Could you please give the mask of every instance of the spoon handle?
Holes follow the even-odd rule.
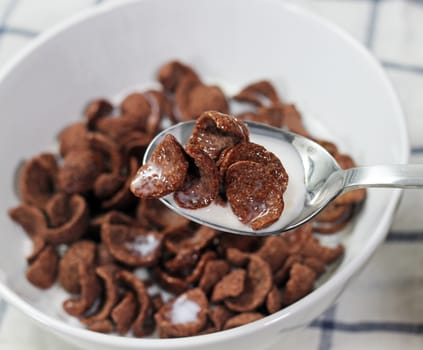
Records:
[[[390,188],[423,188],[423,164],[407,164],[403,165],[390,165],[370,166],[358,167],[344,170],[344,191],[347,191],[359,188],[373,187]]]

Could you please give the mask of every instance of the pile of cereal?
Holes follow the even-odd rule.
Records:
[[[167,134],[154,150],[148,162],[140,168],[131,184],[131,191],[138,197],[147,199],[160,198],[172,193],[176,203],[182,208],[196,209],[208,206],[214,201],[225,208],[228,202],[233,212],[240,221],[255,230],[265,228],[279,219],[284,207],[283,195],[288,185],[288,175],[279,158],[262,146],[249,141],[249,132],[247,126],[235,117],[214,111],[208,111],[201,114],[197,120],[185,148],[171,134]]]
[[[192,223],[170,211],[155,199],[138,199],[129,190],[131,180],[140,166],[145,148],[164,123],[193,119],[205,111],[212,110],[229,113],[228,101],[219,87],[206,85],[190,67],[175,61],[162,66],[158,75],[163,91],[152,90],[128,95],[117,108],[105,99],[91,101],[85,111],[85,120],[68,126],[59,133],[60,155],[43,153],[27,161],[19,173],[19,191],[22,204],[10,210],[9,216],[21,226],[33,243],[32,253],[27,258],[26,279],[39,288],[49,288],[57,281],[70,295],[63,305],[64,310],[94,331],[141,337],[157,332],[160,337],[174,337],[198,335],[236,327],[261,318],[291,304],[312,291],[318,277],[343,254],[342,246],[331,248],[321,245],[311,232],[335,232],[346,225],[365,196],[364,191],[350,192],[339,198],[313,222],[284,235],[261,238],[235,236]],[[293,105],[282,103],[271,83],[262,81],[248,86],[233,98],[251,106],[251,112],[240,114],[238,118],[264,122],[309,136],[302,124],[300,115]],[[318,140],[345,167],[354,166],[351,158],[338,152],[336,146],[329,142]],[[144,270],[146,277],[140,278],[139,270]]]

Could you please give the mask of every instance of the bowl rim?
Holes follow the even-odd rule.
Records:
[[[82,328],[78,328],[63,321],[43,313],[21,298],[6,285],[4,281],[0,281],[0,296],[19,310],[55,333],[62,333],[70,337],[76,337],[99,344],[132,348],[143,346],[154,349],[165,348],[184,348],[188,343],[193,346],[202,346],[213,343],[233,339],[245,333],[253,333],[287,318],[298,311],[305,308],[310,307],[318,301],[324,299],[335,286],[344,285],[360,270],[369,259],[377,247],[384,239],[388,231],[394,211],[401,196],[402,190],[394,190],[386,203],[385,211],[380,219],[380,223],[370,236],[368,242],[362,254],[354,258],[345,266],[342,274],[335,274],[322,285],[297,302],[281,310],[262,319],[240,327],[205,335],[168,339],[132,338],[93,332]],[[394,113],[400,126],[398,134],[401,148],[399,157],[403,163],[407,163],[409,156],[409,139],[404,114],[398,96],[379,61],[354,37],[336,25],[324,18],[292,3],[287,3],[280,0],[263,0],[274,6],[279,6],[285,10],[325,28],[347,43],[366,60],[385,87],[394,108]],[[150,0],[124,0],[114,3],[105,3],[88,8],[45,31],[27,45],[6,63],[0,71],[0,84],[29,55],[49,40],[67,30],[71,29],[80,23],[118,8],[124,7]]]

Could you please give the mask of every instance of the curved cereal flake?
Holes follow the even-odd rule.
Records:
[[[139,117],[131,115],[123,115],[119,116],[113,116],[101,119],[97,121],[96,127],[96,131],[100,132],[108,137],[118,144],[119,146],[123,146],[123,141],[128,134],[135,131],[144,131],[144,122]]]
[[[155,295],[151,295],[151,300],[153,305],[153,309],[156,311],[157,311],[164,305],[164,301],[162,295],[160,294],[153,294]]]
[[[97,249],[96,254],[96,265],[99,266],[114,264],[116,263],[116,261],[112,255],[107,247],[107,245],[102,242],[99,244],[97,244],[96,249]]]
[[[280,105],[269,107],[263,107],[259,108],[257,112],[246,112],[236,115],[237,118],[243,121],[250,121],[263,123],[271,126],[278,127],[282,127],[284,118],[283,109]]]
[[[122,270],[117,273],[117,279],[127,286],[135,293],[138,306],[139,306],[138,313],[134,321],[131,326],[133,334],[137,337],[141,337],[150,333],[151,331],[149,321],[148,319],[150,315],[151,309],[151,304],[149,296],[143,282],[139,279],[132,273],[128,271]]]
[[[173,135],[169,134],[165,137],[154,150],[151,157],[148,162],[139,169],[131,184],[131,190],[137,197],[144,198],[159,198],[177,190],[183,184],[188,168],[188,161],[182,147],[178,142]]]
[[[48,219],[49,225],[51,227],[57,227],[62,225],[66,223],[69,219],[69,215],[71,214],[69,206],[69,200],[68,195],[62,192],[59,192],[54,195],[51,198],[46,204],[45,209],[46,215]]]
[[[203,273],[199,282],[198,287],[202,289],[207,294],[212,288],[214,286],[230,271],[230,266],[228,262],[224,260],[218,259],[220,260],[214,260],[208,261],[205,265]]]
[[[95,196],[100,199],[106,199],[111,197],[123,187],[125,183],[125,178],[119,174],[108,173],[104,173],[99,175],[96,180],[93,188]]]
[[[131,192],[130,189],[132,179],[136,172],[139,166],[137,158],[131,157],[128,162],[127,169],[126,179],[123,183],[121,188],[115,192],[113,196],[103,201],[101,205],[103,209],[118,209],[127,210],[133,206],[135,202],[136,198]]]
[[[87,125],[84,123],[75,123],[68,126],[61,131],[58,136],[58,140],[60,144],[60,156],[64,157],[73,151],[83,151],[89,149],[89,144],[86,139],[86,136],[88,133]]]
[[[263,80],[250,84],[241,90],[238,94],[234,96],[234,99],[238,101],[247,102],[255,105],[259,107],[264,106],[269,107],[276,104],[280,104],[280,100],[276,91],[273,85],[269,81]]]
[[[286,260],[282,266],[282,267],[277,270],[273,276],[274,282],[278,287],[287,281],[289,276],[289,272],[292,266],[296,263],[302,263],[303,259],[301,255],[297,254],[291,254]]]
[[[52,286],[56,279],[57,275],[57,267],[59,258],[54,247],[52,246],[46,246],[37,256],[32,263],[28,268],[26,272],[26,276],[29,282],[30,282],[35,286],[42,289],[46,289]]]
[[[94,266],[96,257],[96,246],[94,242],[83,240],[71,244],[60,261],[58,277],[60,283],[65,290],[72,294],[79,294],[81,291],[79,269],[79,265],[82,264],[85,266]]]
[[[251,254],[249,263],[247,269],[247,275],[243,292],[237,298],[228,298],[224,300],[226,306],[231,310],[241,312],[253,311],[263,303],[272,286],[272,273],[269,264],[255,254]]]
[[[304,257],[313,257],[327,264],[331,264],[344,254],[344,249],[342,245],[339,245],[333,248],[326,246],[321,245],[317,238],[312,237],[306,241],[302,248],[301,253]]]
[[[84,113],[86,120],[88,128],[91,129],[95,128],[95,126],[98,120],[110,114],[113,110],[113,105],[107,100],[102,98],[98,98],[89,102],[86,107]]]
[[[275,236],[270,236],[265,238],[263,244],[260,248],[256,253],[264,260],[269,263],[269,264],[273,273],[280,268],[285,261],[289,254],[288,247],[286,243],[281,237]]]
[[[68,299],[64,301],[63,306],[64,310],[69,314],[73,316],[80,316],[91,308],[96,300],[100,296],[101,288],[96,276],[93,266],[88,266],[81,262],[78,262],[77,266],[80,288],[80,293],[79,297]]]
[[[251,236],[247,236],[235,234],[225,233],[221,233],[219,236],[219,246],[223,248],[223,250],[227,250],[229,248],[235,248],[241,251],[246,252],[251,252],[257,250],[260,246],[262,239],[261,237]]]
[[[216,259],[217,256],[215,252],[211,251],[208,251],[201,255],[201,256],[197,264],[191,273],[185,277],[186,282],[191,283],[198,281],[203,273],[206,264],[210,261]]]
[[[223,327],[227,320],[233,316],[233,312],[232,312],[223,305],[218,305],[214,307],[209,309],[209,311],[208,315],[216,330],[216,331],[224,329],[223,328]]]
[[[124,180],[121,175],[121,169],[123,165],[123,159],[117,144],[110,139],[97,132],[88,133],[86,137],[91,149],[92,149],[102,154],[104,161],[107,165],[105,171],[97,176],[94,182],[94,186],[93,187],[95,195],[99,198],[106,198],[112,196],[121,186]]]
[[[121,110],[124,115],[131,115],[137,118],[142,124],[140,127],[145,130],[147,119],[151,113],[151,109],[150,104],[147,98],[141,93],[134,92],[126,96],[120,105]]]
[[[101,230],[101,235],[103,243],[105,243],[112,256],[117,260],[129,266],[151,266],[156,263],[160,255],[162,242],[162,235],[155,231],[146,229],[139,227],[134,227],[122,225],[110,224],[103,224]]]
[[[230,318],[226,321],[224,326],[223,329],[225,330],[233,328],[247,324],[255,321],[260,319],[264,317],[264,315],[260,313],[256,312],[245,312],[240,314],[239,314]]]
[[[219,189],[219,181],[217,168],[213,160],[208,155],[198,148],[187,147],[186,152],[192,159],[189,165],[188,171],[181,186],[174,192],[174,199],[181,208],[194,209],[205,207],[211,204],[211,202],[217,198]]]
[[[107,224],[116,224],[130,226],[138,226],[143,227],[142,224],[132,217],[122,212],[115,210],[111,210],[106,213],[95,217],[91,221],[91,225],[99,229],[103,224],[109,223]]]
[[[185,250],[181,250],[171,259],[165,262],[164,266],[166,270],[172,273],[176,273],[180,271],[185,271],[188,269],[192,269],[198,261],[199,255],[198,251]]]
[[[183,250],[195,251],[199,251],[204,248],[208,246],[213,240],[217,234],[216,230],[205,226],[198,226],[198,228],[194,230],[189,230],[188,228],[184,228],[180,230],[177,230],[173,233],[166,236],[164,243],[167,249],[175,254]]]
[[[232,210],[241,222],[250,226],[254,230],[262,229],[277,221],[282,213],[284,205],[282,194],[278,185],[275,184],[273,179],[266,176],[266,166],[252,161],[240,161],[230,165],[225,175],[226,194]]]
[[[269,292],[266,298],[266,307],[267,311],[271,314],[276,312],[280,310],[282,307],[282,296],[281,292],[277,286],[273,286]]]
[[[272,152],[267,151],[263,146],[253,143],[251,142],[238,144],[222,153],[217,163],[220,177],[224,182],[226,172],[229,166],[239,161],[252,161],[261,164],[265,166],[266,175],[273,178],[274,185],[277,185],[282,193],[286,190],[288,182],[288,175],[279,158],[275,156]]]
[[[32,252],[27,258],[28,261],[31,262],[36,258],[45,247],[45,243],[44,232],[47,227],[46,219],[44,215],[41,210],[36,207],[24,204],[22,204],[15,208],[9,210],[9,214],[10,218],[21,226],[32,241],[33,245]]]
[[[111,321],[106,319],[104,320],[94,321],[94,322],[87,325],[87,329],[88,329],[91,331],[102,333],[109,333],[113,332],[114,328],[114,327]]]
[[[190,67],[178,61],[170,61],[161,67],[158,73],[158,80],[162,85],[165,92],[174,93],[180,82],[184,78],[188,78],[196,80],[199,80],[197,73]]]
[[[73,195],[69,197],[68,207],[69,209],[69,219],[65,223],[60,226],[46,229],[44,234],[46,241],[53,244],[68,243],[72,242],[80,238],[85,232],[88,226],[89,220],[89,212],[86,201],[82,196],[77,195]]]
[[[236,248],[227,248],[226,251],[226,258],[228,262],[235,266],[242,266],[240,267],[247,265],[247,264],[249,260],[250,254],[240,250]]]
[[[31,205],[41,208],[45,207],[44,206],[54,193],[56,189],[56,182],[58,169],[54,155],[47,153],[45,153],[33,158],[25,163],[20,171],[18,184],[19,188],[20,199],[25,203]]]
[[[323,262],[319,259],[315,257],[306,257],[303,262],[303,264],[311,269],[315,272],[316,276],[316,277],[320,277],[326,270],[326,266],[324,262]]]
[[[346,205],[346,210],[343,215],[332,221],[319,221],[317,220],[313,221],[313,230],[318,233],[325,234],[330,234],[337,233],[348,225],[353,217],[355,209],[355,207],[352,203],[351,205]]]
[[[74,151],[69,152],[65,157],[62,165],[58,173],[57,181],[59,189],[67,193],[71,194],[87,192],[93,188],[96,179],[104,170],[104,162],[102,156],[97,152],[87,149],[88,150]]]
[[[147,119],[145,128],[147,135],[153,136],[159,131],[161,122],[165,117],[170,118],[172,117],[172,107],[171,103],[167,97],[163,92],[155,90],[150,90],[145,92],[145,96],[148,100],[150,104],[151,108],[151,114]]]
[[[125,335],[129,330],[132,324],[135,319],[137,312],[137,303],[136,298],[133,292],[127,291],[120,302],[114,307],[111,313],[111,317],[116,326],[116,331],[121,335]]]
[[[222,90],[217,86],[206,85],[196,79],[189,78],[185,78],[181,80],[176,89],[175,96],[175,113],[180,122],[198,118],[203,112],[212,110],[224,113],[228,113],[228,103]]]
[[[98,277],[102,280],[104,294],[104,299],[100,310],[93,315],[86,317],[81,318],[80,321],[86,324],[92,324],[95,322],[105,321],[110,315],[113,308],[118,301],[119,294],[117,281],[116,278],[116,273],[119,269],[114,265],[106,265],[95,268],[96,273]]]
[[[216,160],[224,149],[231,147],[239,143],[248,142],[249,140],[249,134],[245,124],[233,116],[213,111],[208,111],[201,114],[201,115],[197,120],[192,133],[188,141],[187,148],[199,148],[208,155],[211,159]]]
[[[290,254],[296,254],[300,252],[304,243],[312,238],[313,232],[313,223],[307,223],[295,229],[285,232],[282,237],[284,241],[288,244]]]
[[[306,129],[305,128],[303,123],[301,114],[299,112],[296,108],[294,104],[284,104],[282,105],[283,111],[283,126],[285,127],[290,131],[301,135],[306,137],[310,137],[310,135]]]
[[[225,299],[229,297],[236,297],[240,295],[244,290],[246,274],[246,270],[237,268],[226,275],[222,277],[220,281],[214,286],[213,292],[211,298],[211,302],[218,302]]]
[[[313,270],[299,263],[295,263],[292,267],[290,271],[290,276],[288,281],[286,284],[284,293],[283,298],[283,305],[289,305],[300,299],[312,291],[316,280],[316,275]]]
[[[142,160],[145,152],[153,137],[145,132],[138,131],[134,131],[129,133],[122,137],[121,144],[121,152],[125,159],[129,157],[133,157]]]
[[[166,229],[178,227],[183,227],[188,225],[189,220],[166,207],[162,202],[156,199],[142,199],[139,203],[137,210],[137,219],[143,222],[145,221],[152,225],[157,227],[160,229]]]
[[[207,297],[201,289],[196,288],[178,296],[177,298],[164,305],[155,315],[159,336],[162,338],[192,336],[197,334],[206,326],[208,307],[209,307]]]
[[[190,285],[185,279],[173,276],[169,274],[158,266],[153,266],[153,272],[155,279],[160,286],[164,289],[172,293],[177,294],[182,293],[189,289]]]

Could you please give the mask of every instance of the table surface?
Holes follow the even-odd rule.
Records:
[[[406,191],[389,234],[368,265],[340,298],[337,304],[309,326],[298,341],[297,349],[333,349],[423,349],[423,191]],[[301,0],[292,2],[326,18],[342,27],[362,43],[379,59],[398,92],[406,115],[411,142],[411,163],[423,163],[423,1],[379,0]],[[70,16],[105,1],[81,0],[0,0],[0,67],[41,32]],[[17,310],[0,301],[0,349],[56,349],[60,346],[62,350],[75,348],[42,331]],[[396,264],[392,263],[394,256]]]

